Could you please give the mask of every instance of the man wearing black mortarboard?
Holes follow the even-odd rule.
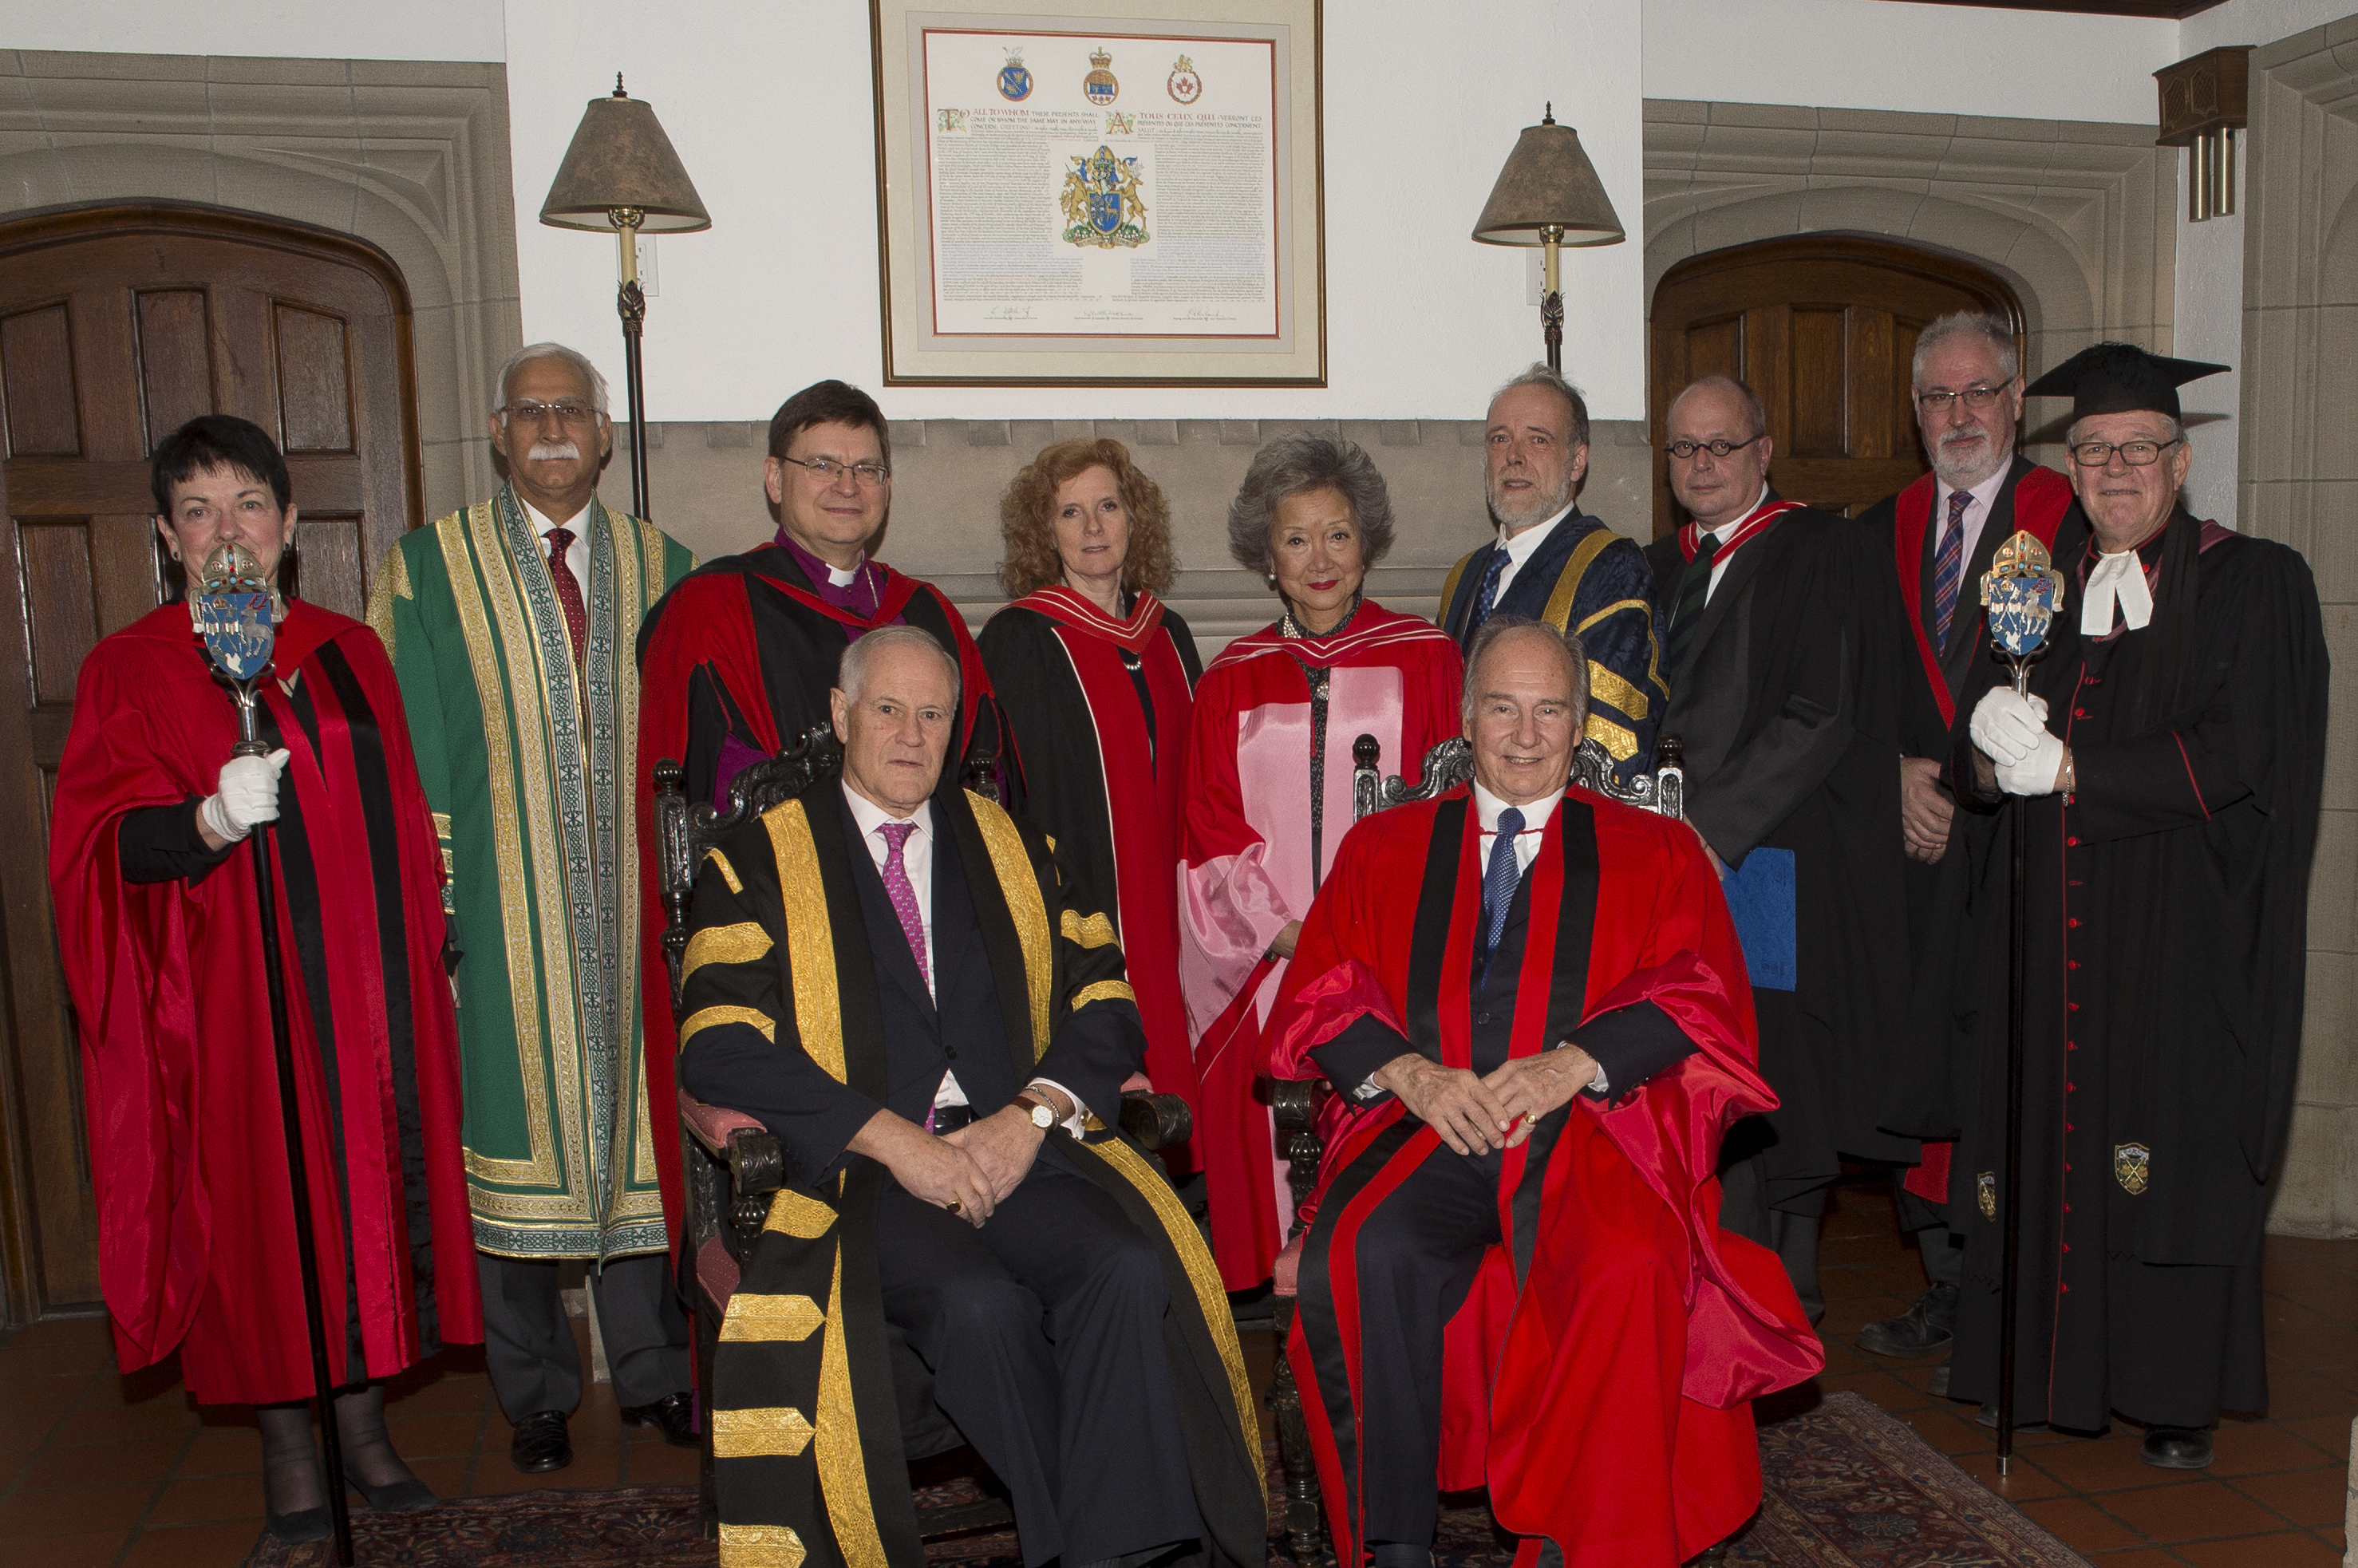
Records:
[[[1974,868],[1973,950],[1955,1000],[1961,1049],[1952,1078],[1963,1134],[1952,1171],[1950,1212],[1966,1244],[1951,1388],[1996,1417],[2005,1203],[2011,812],[2026,816],[2028,894],[2021,1264],[2016,1401],[2023,1422],[2093,1433],[2120,1417],[2143,1429],[2143,1458],[2163,1468],[2205,1467],[2220,1411],[2266,1407],[2259,1266],[2268,1181],[2280,1160],[2291,1110],[2303,1000],[2308,879],[2320,806],[2328,663],[2314,579],[2295,550],[2196,519],[2179,500],[2190,462],[2176,387],[2224,367],[2164,358],[2109,342],[2084,351],[2027,388],[2029,395],[2074,398],[2068,441],[2077,506],[2057,533],[2064,596],[2027,698],[2001,685],[1976,703],[1949,769]]]

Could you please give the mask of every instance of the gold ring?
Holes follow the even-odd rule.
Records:
[[[945,1206],[946,1212],[956,1215],[960,1212],[960,1203],[957,1200],[951,1200]]]
[[[1524,1119],[1528,1125],[1535,1125],[1539,1119],[1539,1113],[1534,1111],[1527,1113]]]

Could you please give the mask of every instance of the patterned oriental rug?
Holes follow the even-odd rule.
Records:
[[[1763,1509],[1731,1548],[1728,1563],[1792,1568],[2090,1568],[2082,1559],[1955,1466],[1902,1423],[1856,1394],[1841,1390],[1815,1408],[1765,1427],[1760,1437],[1767,1489]],[[707,1568],[717,1562],[716,1550],[698,1538],[694,1488],[682,1485],[588,1491],[546,1490],[458,1502],[427,1513],[378,1516],[364,1509],[354,1514],[356,1563],[424,1568]],[[1512,1539],[1498,1532],[1478,1493],[1444,1511],[1435,1568],[1506,1568],[1513,1555]],[[1012,1531],[1000,1530],[927,1543],[929,1563],[968,1568],[1022,1568]],[[265,1538],[249,1561],[249,1568],[331,1568],[332,1552],[326,1542],[288,1549]],[[925,1503],[977,1500],[974,1482],[962,1479],[924,1488]],[[1271,1563],[1292,1563],[1281,1531],[1271,1530]]]

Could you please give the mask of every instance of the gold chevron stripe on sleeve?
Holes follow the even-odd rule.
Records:
[[[682,988],[699,968],[710,962],[730,965],[752,962],[768,954],[773,946],[771,936],[758,923],[741,922],[723,926],[708,927],[695,932],[687,942],[682,964],[681,980]]]
[[[1106,980],[1094,983],[1082,989],[1074,995],[1069,1009],[1076,1011],[1091,1002],[1102,1000],[1128,1000],[1135,1004],[1134,991],[1127,982],[1119,980]]]
[[[1587,718],[1584,732],[1586,737],[1597,741],[1616,762],[1627,761],[1638,752],[1638,741],[1634,731],[1592,711]]]
[[[755,1009],[731,1006],[715,1006],[699,1010],[682,1023],[677,1040],[682,1050],[697,1033],[707,1028],[733,1023],[747,1023],[757,1029],[766,1040],[775,1040],[775,1023],[768,1015]]]
[[[801,1411],[789,1406],[760,1409],[716,1410],[712,1412],[712,1441],[715,1459],[800,1455],[816,1433],[813,1426]]]
[[[1592,659],[1588,664],[1590,694],[1593,699],[1601,699],[1636,721],[1644,721],[1648,715],[1650,703],[1645,694],[1613,670]]]
[[[806,1549],[793,1527],[768,1525],[734,1525],[724,1522],[719,1526],[719,1558],[722,1568],[801,1568],[807,1556]]]
[[[1061,930],[1064,937],[1085,948],[1095,948],[1117,942],[1118,938],[1109,916],[1100,912],[1083,916],[1067,908],[1061,914]]]
[[[822,1202],[790,1188],[782,1187],[776,1193],[764,1223],[764,1230],[779,1232],[800,1239],[816,1239],[823,1236],[838,1218],[836,1212]]]
[[[719,1336],[724,1342],[773,1341],[800,1342],[824,1325],[825,1317],[813,1298],[801,1294],[763,1294],[741,1291],[732,1293]]]

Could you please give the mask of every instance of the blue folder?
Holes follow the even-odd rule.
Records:
[[[1724,879],[1722,886],[1746,958],[1751,982],[1756,988],[1793,990],[1797,974],[1795,852],[1785,849],[1757,848]]]

